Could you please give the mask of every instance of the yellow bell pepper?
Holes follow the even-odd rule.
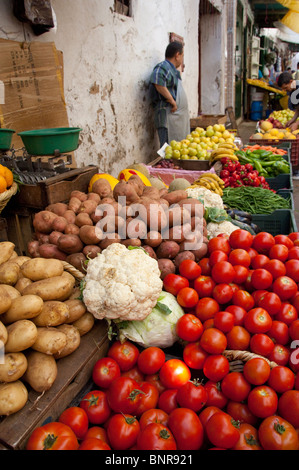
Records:
[[[92,190],[92,186],[96,180],[97,181],[100,178],[106,179],[110,184],[112,191],[116,185],[116,184],[120,181],[111,175],[104,173],[98,173],[94,175],[92,175],[94,176],[90,179],[88,188],[88,192],[91,192]]]

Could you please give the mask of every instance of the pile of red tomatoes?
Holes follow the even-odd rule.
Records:
[[[63,412],[58,421],[36,429],[29,438],[27,449],[43,449],[50,435],[57,436],[54,446],[83,450],[189,450],[212,449],[251,450],[299,450],[299,290],[299,233],[273,236],[265,231],[253,236],[245,230],[236,230],[229,236],[218,236],[208,241],[208,255],[198,263],[187,259],[180,264],[178,274],[168,274],[164,279],[164,289],[176,296],[185,313],[175,325],[180,342],[176,346],[180,353],[170,356],[157,346],[141,349],[129,341],[112,343],[106,357],[98,360],[93,369],[93,389],[84,396],[77,407],[70,407]],[[231,359],[247,353],[247,357],[237,364]],[[61,426],[65,426],[67,437],[61,438]]]

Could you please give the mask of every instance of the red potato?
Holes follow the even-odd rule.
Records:
[[[101,249],[98,245],[85,245],[83,249],[83,254],[87,257],[85,258],[91,259],[95,258],[102,250]]]
[[[158,188],[151,186],[144,186],[144,189],[142,195],[143,197],[147,197],[152,200],[154,200],[158,202],[160,201],[160,193]]]
[[[166,214],[168,218],[168,223],[169,227],[175,226],[177,225],[181,225],[188,222],[191,220],[190,213],[187,209],[177,204],[170,206],[166,213]]]
[[[66,227],[68,223],[66,219],[62,216],[58,216],[53,220],[52,225],[52,230],[55,231],[64,232]]]
[[[176,268],[178,268],[182,261],[187,260],[185,259],[195,261],[195,255],[193,252],[189,251],[183,251],[179,253],[178,253],[174,259],[174,264]]]
[[[79,235],[79,231],[80,227],[77,225],[70,223],[69,225],[68,223],[64,231],[65,234],[72,234]]]
[[[59,249],[65,253],[69,254],[81,252],[83,249],[83,244],[81,240],[78,235],[68,234],[63,234],[58,240],[57,245]]]
[[[93,226],[85,225],[79,228],[79,236],[82,242],[86,245],[95,245],[99,243],[102,239],[103,237],[103,233],[97,226]]]
[[[87,194],[81,191],[77,190],[73,190],[70,195],[70,198],[75,197],[81,201],[82,202],[84,202],[87,198]]]
[[[128,182],[126,182],[122,180],[114,187],[113,194],[114,199],[122,205],[128,205],[135,202],[139,201],[139,197],[133,185]]]
[[[104,217],[95,225],[104,233],[118,233],[122,236],[124,237],[125,235],[126,230],[125,226],[126,224],[124,219],[118,216],[108,216],[108,215]]]
[[[180,245],[174,241],[163,241],[156,250],[156,254],[158,259],[164,258],[167,259],[174,259],[179,252],[180,250]]]
[[[40,244],[45,243],[49,243],[49,234],[39,233],[41,232],[35,232],[35,235],[37,239]]]
[[[87,269],[86,263],[87,259],[83,252],[79,253],[74,253],[72,254],[67,256],[66,261],[77,269],[84,274],[86,274],[86,267]]]
[[[99,204],[101,200],[100,194],[99,196],[97,193],[91,192],[89,194],[88,192],[88,196],[87,199],[91,199],[95,201]]]
[[[128,182],[134,186],[137,194],[139,196],[141,196],[145,187],[144,183],[138,175],[133,175],[129,178]]]
[[[52,244],[57,245],[57,242],[60,236],[64,234],[63,233],[58,231],[53,231],[49,236],[49,243]]]
[[[196,216],[196,217],[200,219],[203,218],[204,214],[204,207],[202,203],[199,200],[191,198],[187,198],[179,201],[179,205],[187,209],[192,217]]]
[[[39,232],[47,234],[51,233],[53,220],[58,216],[52,212],[48,211],[44,210],[46,211],[41,211],[35,214],[33,221],[33,226],[36,232]]]
[[[176,267],[173,261],[169,259],[165,259],[161,258],[162,259],[158,259],[158,266],[161,272],[160,277],[163,280],[166,276],[168,274],[175,274],[176,268]]]
[[[112,216],[122,216],[123,210],[123,206],[114,200],[111,200],[111,202],[102,202],[98,204],[95,210],[95,216],[99,217]]]
[[[116,233],[114,233],[109,234],[109,238],[108,236],[104,238],[103,239],[99,244],[100,248],[103,250],[113,243],[121,243],[121,237]]]
[[[163,208],[159,203],[151,203],[146,207],[147,213],[147,218],[146,222],[148,227],[150,231],[157,231],[161,232],[165,227],[167,227],[168,222],[167,217]]]
[[[142,245],[142,248],[147,252],[150,257],[157,260],[158,259],[155,251],[151,246],[147,245]]]
[[[68,209],[64,214],[64,218],[66,219],[68,223],[73,224],[75,223],[75,219],[76,215],[73,210]]]
[[[191,250],[192,252],[195,256],[195,260],[196,262],[200,261],[203,257],[205,257],[208,251],[208,247],[207,243],[202,243],[202,244],[199,248],[195,250]]]
[[[79,227],[79,228],[84,225],[87,225],[92,226],[93,224],[93,222],[90,215],[88,213],[84,212],[81,212],[77,214],[75,220],[75,225]]]
[[[89,200],[87,199],[81,203],[79,210],[79,214],[81,212],[89,214],[89,215],[95,212],[98,205],[98,204],[95,200],[89,199]]]
[[[164,210],[167,211],[169,206],[170,206],[169,202],[164,199],[165,198],[160,198],[160,203]]]
[[[40,245],[39,249],[39,253],[40,257],[50,259],[52,258],[61,260],[62,261],[66,261],[67,256],[64,252],[59,249],[57,245],[47,243]]]
[[[128,218],[126,222],[126,234],[127,238],[138,238],[143,239],[146,237],[147,233],[147,226],[144,221],[137,218]]]
[[[150,246],[154,248],[158,247],[162,242],[162,236],[160,232],[156,231],[149,231],[147,234],[145,239],[144,240],[145,244]]]
[[[33,258],[40,257],[40,255],[39,251],[40,245],[38,241],[37,240],[33,240],[33,241],[28,242],[27,248],[29,255]]]
[[[78,213],[81,205],[81,200],[76,197],[71,197],[68,204],[68,209],[72,211],[76,214]]]
[[[92,192],[98,194],[101,198],[102,199],[107,197],[111,197],[113,193],[110,183],[105,179],[104,178],[100,178],[94,182],[92,186]]]
[[[47,210],[54,213],[59,216],[64,216],[65,213],[68,209],[68,205],[65,203],[57,202],[59,203],[51,204],[45,208]]]
[[[133,246],[140,247],[141,245],[141,240],[138,238],[129,238],[131,239],[126,239],[121,241],[121,243],[127,247],[129,246]]]
[[[177,242],[179,244],[183,242],[189,235],[191,227],[189,223],[185,225],[177,225],[169,229],[168,234],[166,233],[164,237],[164,232],[162,232],[163,239]]]
[[[96,213],[92,213],[90,216],[90,218],[92,222],[94,225],[102,219],[102,215],[96,215]]]

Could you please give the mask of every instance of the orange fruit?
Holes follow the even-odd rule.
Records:
[[[7,183],[7,187],[11,187],[13,183],[13,174],[11,170],[9,168],[5,167],[4,168],[4,175],[3,175]]]
[[[5,176],[0,175],[0,193],[3,193],[7,188],[7,183],[5,178],[3,177]]]

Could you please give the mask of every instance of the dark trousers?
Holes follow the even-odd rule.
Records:
[[[165,127],[159,127],[161,128],[157,128],[160,144],[161,147],[166,143],[164,142],[168,142],[168,129]]]

